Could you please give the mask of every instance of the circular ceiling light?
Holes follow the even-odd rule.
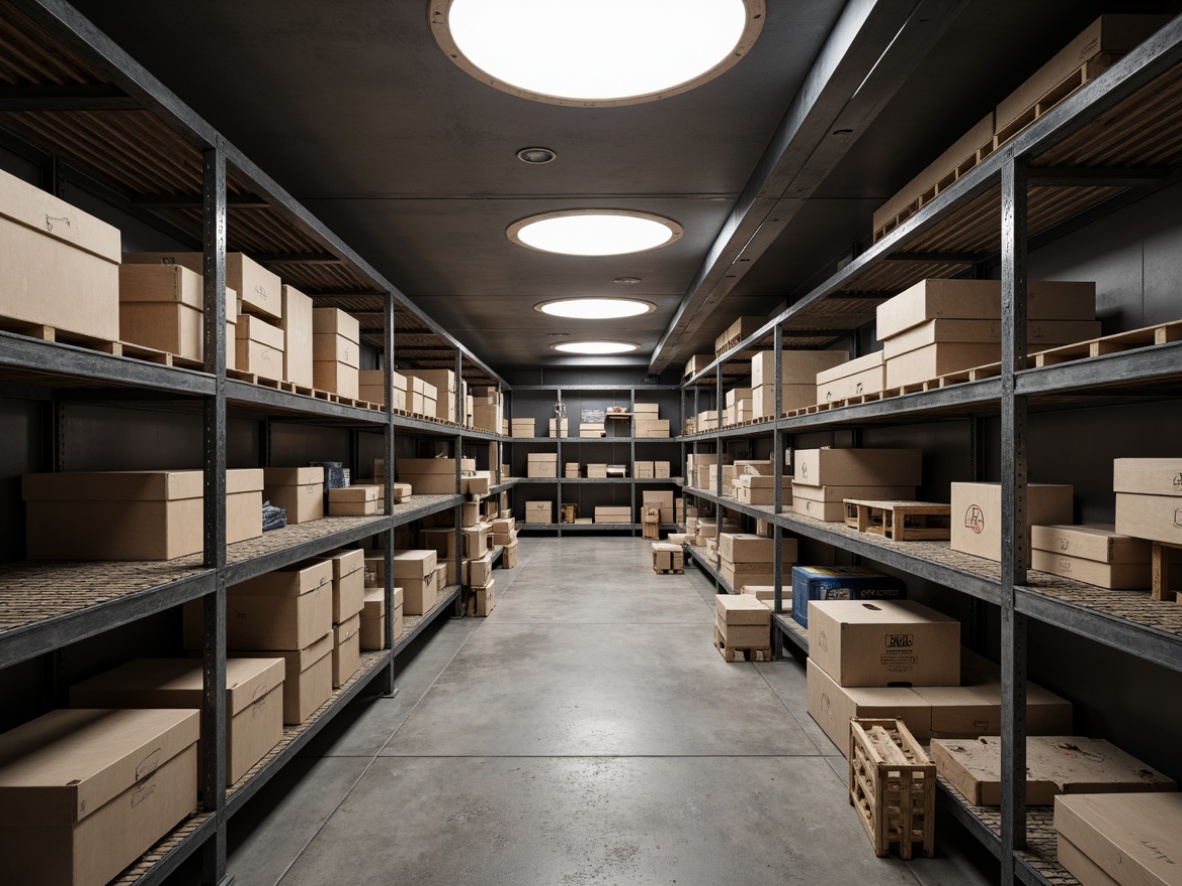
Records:
[[[556,152],[551,149],[543,147],[525,147],[516,152],[516,156],[524,162],[531,164],[539,165],[549,163],[556,159]]]
[[[567,353],[587,355],[609,355],[626,353],[637,350],[639,345],[634,343],[617,341],[575,341],[549,345],[552,349]]]
[[[618,285],[635,285],[642,282],[641,278],[632,276],[626,276],[614,278],[612,282]]]
[[[670,244],[682,236],[685,230],[677,222],[652,214],[623,210],[562,210],[521,219],[508,228],[507,235],[513,242],[538,251],[568,255],[589,256],[617,255],[650,250]]]
[[[584,319],[615,319],[638,316],[655,311],[657,305],[643,300],[615,298],[574,298],[548,301],[535,305],[535,310],[549,315],[567,318]]]
[[[429,21],[438,44],[456,64],[484,83],[517,96],[553,104],[597,107],[633,104],[676,95],[717,77],[748,53],[761,31],[765,15],[765,0],[609,0],[538,3],[534,0],[429,0]]]

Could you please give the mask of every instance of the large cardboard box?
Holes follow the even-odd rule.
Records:
[[[991,344],[943,342],[914,349],[886,361],[886,387],[891,390],[932,380],[944,375],[999,362],[1001,358],[1000,345]]]
[[[361,651],[378,651],[386,648],[385,639],[385,590],[379,586],[365,589],[365,600],[359,627],[360,647]],[[397,588],[396,595],[401,609],[402,588]]]
[[[765,627],[770,626],[770,610],[751,595],[742,595],[720,594],[715,596],[716,604],[716,618],[728,627],[743,626],[758,626]]]
[[[632,510],[630,506],[597,506],[594,511],[594,522],[597,524],[607,524],[611,525],[628,524],[632,523]]]
[[[808,384],[785,384],[781,391],[782,411],[787,412],[812,406],[817,403],[817,389],[814,375]],[[775,417],[775,399],[774,386],[770,383],[753,388],[752,409],[753,418]]]
[[[286,511],[288,524],[298,524],[324,518],[324,470],[321,466],[300,468],[264,468],[264,496],[273,506],[282,508]]]
[[[525,507],[525,524],[549,524],[553,523],[553,502],[549,501],[527,501]]]
[[[194,810],[197,804],[197,741],[200,735],[198,710],[57,710],[0,735],[0,854],[6,883],[78,886],[105,886]]]
[[[27,556],[31,559],[102,560],[167,560],[199,553],[203,547],[203,473],[199,471],[68,472],[25,475],[21,480],[27,515]],[[227,470],[226,531],[228,545],[262,535],[263,471],[257,469]]]
[[[400,481],[410,483],[416,494],[456,494],[456,461],[451,458],[399,458],[396,463],[397,476]],[[460,465],[462,472],[474,472],[476,467],[475,459],[461,458]]]
[[[1036,570],[1109,589],[1130,589],[1149,588],[1151,584],[1151,566],[1149,562],[1115,564],[1096,561],[1037,549],[1032,549],[1030,566]]]
[[[1127,536],[1116,532],[1113,524],[1083,524],[1079,525],[1031,525],[1032,549],[1107,564],[1148,564],[1150,557],[1150,544],[1144,540]]]
[[[124,264],[119,267],[119,339],[170,353],[191,360],[202,360],[204,353],[204,293],[202,276],[181,266]],[[234,290],[227,288],[225,292],[227,333],[227,368],[235,368],[237,296]]]
[[[799,386],[806,386],[815,392],[817,374],[849,361],[848,351],[840,350],[812,351],[786,350],[782,353],[781,372],[781,380],[784,387]],[[765,386],[770,393],[775,383],[774,365],[775,351],[760,351],[753,356],[751,362],[751,387],[755,398],[754,389]]]
[[[943,318],[924,322],[883,341],[883,355],[888,362],[905,354],[937,344],[980,345],[991,344],[1000,346],[1002,335],[1002,323],[995,319],[973,319]],[[1028,323],[1027,335],[1029,352],[1096,338],[1102,334],[1100,321],[1091,320],[1041,320]],[[890,369],[888,364],[888,385],[890,385]]]
[[[313,299],[291,286],[283,285],[281,290],[282,316],[280,324],[285,336],[284,365],[284,380],[304,388],[314,388],[313,359]]]
[[[1057,794],[1124,793],[1176,790],[1175,782],[1106,741],[1077,736],[1028,736],[1026,743],[1026,803],[1031,806],[1051,806]],[[950,781],[972,805],[999,806],[1001,802],[1001,738],[996,736],[983,736],[976,740],[934,739],[931,745],[931,754],[939,774]]]
[[[1114,491],[1116,495],[1116,531],[1133,537],[1182,546],[1182,458],[1159,458],[1155,459],[1114,459]]]
[[[1054,801],[1054,823],[1062,849],[1065,840],[1078,850],[1080,854],[1106,875],[1123,886],[1177,886],[1182,879],[1182,795],[1174,791],[1128,794],[1095,794],[1059,795]],[[1074,865],[1067,867],[1070,873],[1083,877],[1088,876],[1087,865],[1082,870]],[[1095,880],[1080,879],[1090,886]]]
[[[879,501],[913,499],[915,494],[915,486],[854,486],[834,485],[812,486],[794,481],[792,499],[794,503],[804,501],[837,505],[841,516],[835,519],[844,519],[844,500],[850,498]],[[802,512],[817,516],[818,512],[807,509]]]
[[[923,323],[940,318],[1001,320],[1001,283],[995,280],[929,279],[916,284],[878,307],[876,331],[879,339],[884,341]],[[1095,284],[1091,282],[1069,282],[1031,281],[1028,285],[1028,321],[1062,320],[1095,321]]]
[[[953,482],[951,486],[951,549],[998,561],[1001,557],[1001,483],[967,483]],[[1029,526],[1071,523],[1073,515],[1073,488],[1069,485],[1038,484],[1030,483],[1027,490],[1027,511]]]
[[[232,650],[272,650],[283,651],[307,648],[332,629],[332,564],[324,560],[306,562],[271,572],[230,587],[227,592],[227,646]],[[200,649],[202,645],[202,603],[198,600],[184,604],[184,642],[187,649]]]
[[[816,377],[816,403],[823,404],[867,395],[880,394],[886,387],[886,371],[882,351],[877,351],[841,364],[833,368],[818,373]]]
[[[302,650],[244,651],[235,651],[234,657],[278,657],[283,659],[285,666],[283,685],[283,725],[298,725],[305,721],[329,699],[332,693],[332,657],[334,636],[331,631]]]
[[[382,513],[384,504],[383,497],[384,487],[373,484],[355,484],[347,487],[330,489],[328,495],[328,508],[330,516],[370,516]]]
[[[364,370],[359,370],[359,399],[384,406],[386,402],[385,389],[384,370]],[[407,380],[405,376],[395,371],[392,375],[392,385],[394,400],[393,409],[407,411]]]
[[[736,564],[725,558],[720,557],[718,564],[718,571],[727,587],[736,593],[743,587],[747,585],[765,585],[774,584],[774,563],[769,561],[765,563],[742,563]],[[788,573],[790,566],[782,572]]]
[[[746,474],[734,477],[732,483],[735,500],[741,503],[755,505],[773,505],[775,500],[775,480],[774,476]],[[781,504],[790,505],[792,501],[792,480],[790,476],[784,475],[781,479]]]
[[[527,458],[527,478],[557,478],[557,453],[530,453]]]
[[[119,341],[119,268],[121,252],[121,236],[119,230],[7,172],[0,172],[0,316],[34,325],[44,325],[109,341]]]
[[[336,550],[322,557],[332,565],[333,624],[340,624],[362,611],[364,605],[365,581],[364,567],[365,561],[364,551],[358,548]]]
[[[359,397],[360,337],[359,323],[355,317],[337,308],[313,308],[313,382],[317,389],[332,392],[344,397],[355,399]]]
[[[285,662],[277,657],[255,658],[230,657],[226,663],[226,703],[227,727],[226,785],[233,785],[282,739],[283,720],[283,685],[285,677]],[[102,708],[201,709],[203,697],[203,666],[201,661],[191,658],[174,659],[136,659],[73,686],[70,691],[70,706],[77,708]]]
[[[432,550],[405,550],[396,552],[394,559],[394,577],[397,583],[403,590],[404,610],[406,615],[423,615],[435,605],[438,599],[439,587],[436,577],[436,571],[438,564],[437,553]]]
[[[734,563],[773,563],[775,556],[774,539],[746,533],[724,533],[719,536],[719,552],[722,557]],[[796,563],[799,542],[793,538],[783,538],[781,548],[782,563]]]
[[[960,681],[960,625],[958,621],[913,601],[905,600],[829,600],[807,602],[810,655],[839,685],[864,687],[908,684],[916,686],[939,686],[958,685]]]
[[[334,689],[341,688],[360,668],[360,613],[352,616],[342,623],[333,626],[334,643],[331,656],[332,668],[332,684]]]
[[[282,319],[281,279],[241,253],[226,253],[226,287],[237,291],[244,312],[278,321]],[[180,265],[198,274],[203,274],[204,255],[200,252],[134,253],[123,256],[125,263]]]
[[[252,316],[243,314],[237,321],[235,328],[236,369],[276,381],[282,381],[284,373],[284,356],[285,342],[283,329]]]
[[[793,486],[897,486],[916,487],[922,483],[922,451],[918,449],[810,449],[795,452],[796,465]]]
[[[761,326],[767,322],[767,318],[758,316],[742,316],[732,322],[730,326],[717,337],[715,343],[715,354],[719,355],[731,349],[740,341],[752,335],[759,330]]]
[[[906,596],[906,587],[898,580],[859,566],[795,566],[792,571],[793,605],[793,617],[801,626],[808,627],[810,601],[844,600],[873,601],[903,600]]]

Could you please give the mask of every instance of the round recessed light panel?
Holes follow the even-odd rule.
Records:
[[[560,352],[584,355],[610,355],[626,353],[637,350],[639,345],[635,343],[616,341],[573,341],[556,344],[551,344],[551,348]]]
[[[548,0],[429,0],[429,21],[438,44],[456,64],[481,81],[516,96],[554,104],[599,107],[639,103],[682,93],[720,75],[747,54],[757,38],[765,18],[765,0]]]
[[[668,245],[681,237],[684,232],[682,226],[673,220],[646,213],[622,210],[564,210],[529,217],[516,222],[507,229],[508,237],[520,245],[542,252],[581,256],[604,256],[640,252]]]
[[[604,320],[632,317],[650,313],[657,308],[653,303],[634,299],[610,298],[588,298],[563,299],[545,302],[535,305],[535,310],[549,315],[567,318]]]

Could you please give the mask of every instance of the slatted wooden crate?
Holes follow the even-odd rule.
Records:
[[[878,857],[887,856],[892,845],[897,846],[900,858],[911,859],[913,843],[922,843],[924,854],[930,858],[934,853],[936,767],[902,721],[892,720],[852,719],[850,728],[849,773],[850,801],[857,811]]]
[[[861,532],[876,534],[895,541],[940,540],[950,538],[950,505],[910,501],[890,501],[845,499],[846,513],[846,525]]]

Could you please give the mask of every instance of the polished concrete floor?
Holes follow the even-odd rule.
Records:
[[[726,664],[712,645],[713,589],[700,573],[660,577],[651,571],[648,543],[639,539],[577,537],[569,540],[522,538],[517,569],[496,571],[497,604],[490,618],[449,620],[421,639],[399,677],[394,699],[358,699],[230,824],[230,870],[239,886],[446,884],[450,886],[585,886],[589,884],[744,884],[902,884],[983,886],[997,880],[983,851],[951,821],[941,821],[938,858],[909,861],[876,858],[845,796],[845,759],[806,714],[804,670],[797,661]]]

